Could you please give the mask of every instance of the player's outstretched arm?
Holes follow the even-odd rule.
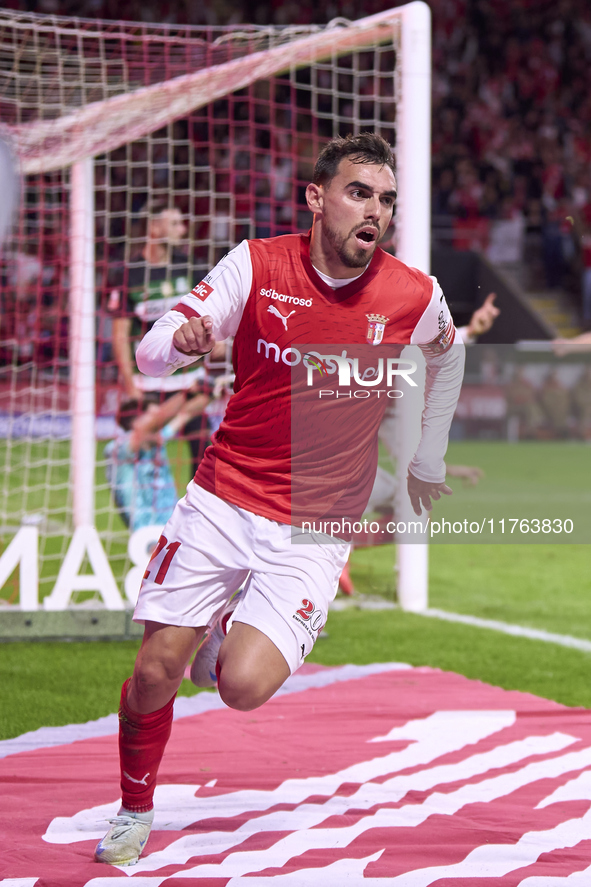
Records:
[[[571,338],[559,338],[552,340],[551,344],[554,354],[558,357],[563,357],[574,353],[587,351],[591,350],[591,332],[587,332]]]
[[[447,495],[452,495],[453,490],[444,483],[436,483],[419,480],[409,471],[407,478],[407,487],[410,500],[415,514],[419,516],[422,514],[422,508],[429,512],[432,510],[432,502],[440,499],[442,494]]]

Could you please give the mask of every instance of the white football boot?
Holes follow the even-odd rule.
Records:
[[[214,624],[208,631],[196,654],[190,670],[190,680],[199,688],[211,688],[217,686],[216,666],[220,647],[232,623],[232,615],[237,605],[244,595],[244,589],[240,589],[230,601]]]
[[[129,866],[137,864],[140,856],[147,842],[150,832],[154,815],[154,811],[139,813],[121,810],[115,818],[110,820],[111,828],[95,848],[95,861],[118,866]]]

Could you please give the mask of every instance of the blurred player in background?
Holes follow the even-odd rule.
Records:
[[[572,394],[573,405],[578,428],[578,434],[585,441],[591,440],[591,367],[586,367],[573,389]],[[552,350],[557,357],[566,357],[574,354],[591,352],[591,330],[571,338],[557,338],[552,341]]]
[[[466,344],[474,344],[478,338],[490,330],[500,313],[500,309],[495,305],[496,293],[491,291],[486,297],[482,305],[477,309],[473,313],[468,324],[463,327],[458,327],[457,331],[462,340]]]
[[[209,395],[191,390],[192,396],[186,399],[184,392],[179,392],[161,403],[158,392],[146,393],[141,401],[134,399],[123,402],[118,409],[117,422],[121,431],[105,448],[107,478],[120,516],[132,532],[144,526],[163,525],[170,517],[178,498],[175,481],[166,450],[166,442],[171,439],[196,416],[204,413],[210,400]]]
[[[421,344],[428,363],[422,438],[409,469],[407,485],[412,506],[418,515],[446,493],[444,454],[463,375],[464,347],[453,347],[455,328],[438,282],[377,248],[391,221],[397,193],[391,148],[379,135],[364,133],[345,139],[333,139],[322,151],[305,195],[314,218],[311,233],[242,242],[149,331],[137,351],[138,367],[151,375],[166,376],[211,351],[216,341],[233,335],[236,382],[220,429],[161,536],[142,583],[134,618],[146,627],[132,677],[123,685],[120,710],[120,750],[122,806],[107,835],[96,847],[96,860],[117,865],[135,864],[146,843],[153,818],[153,797],[159,765],[171,730],[174,697],[190,660],[205,632],[210,631],[192,663],[191,676],[200,687],[217,683],[221,697],[229,706],[246,712],[265,703],[305,660],[323,626],[350,548],[347,542],[334,537],[307,538],[293,509],[292,364],[304,343],[319,342],[338,351],[344,342],[360,350],[398,354],[405,343]],[[321,515],[361,515],[370,493],[377,463],[377,435],[386,399],[338,401],[326,407],[308,394],[311,422],[304,441],[314,441],[314,470],[302,475],[309,507],[318,506]],[[243,582],[245,590],[231,599]]]
[[[205,380],[204,367],[178,372],[165,379],[138,374],[135,363],[135,350],[142,337],[191,287],[188,258],[181,248],[187,229],[180,210],[174,206],[169,196],[151,199],[139,213],[146,226],[145,241],[133,256],[120,284],[111,290],[107,306],[113,317],[112,346],[124,399],[141,401],[147,392],[159,392],[162,400],[174,393],[188,390],[198,379]],[[191,476],[195,473],[204,449],[203,439],[204,421],[200,415],[186,425],[185,430],[191,452]]]

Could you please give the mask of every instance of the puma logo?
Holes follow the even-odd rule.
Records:
[[[278,309],[274,305],[270,305],[267,310],[270,313],[279,318],[282,322],[286,331],[288,330],[287,322],[292,315],[296,313],[295,309],[286,317],[282,315]]]
[[[147,782],[146,781],[150,774],[148,771],[145,775],[141,780],[136,779],[131,776],[125,771],[123,771],[123,776],[127,778],[131,782],[142,785],[147,786]]]

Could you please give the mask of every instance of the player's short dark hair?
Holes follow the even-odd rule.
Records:
[[[159,405],[161,401],[161,396],[159,392],[147,392],[141,400],[135,398],[127,399],[119,404],[116,416],[116,423],[125,431],[129,431],[133,426],[135,419],[143,412],[147,409],[150,404],[155,404]]]
[[[327,185],[337,173],[340,162],[346,158],[355,163],[369,163],[388,167],[395,173],[395,164],[391,147],[384,138],[374,132],[363,132],[356,135],[349,135],[345,138],[339,136],[332,139],[321,151],[314,168],[313,181],[315,185]]]

